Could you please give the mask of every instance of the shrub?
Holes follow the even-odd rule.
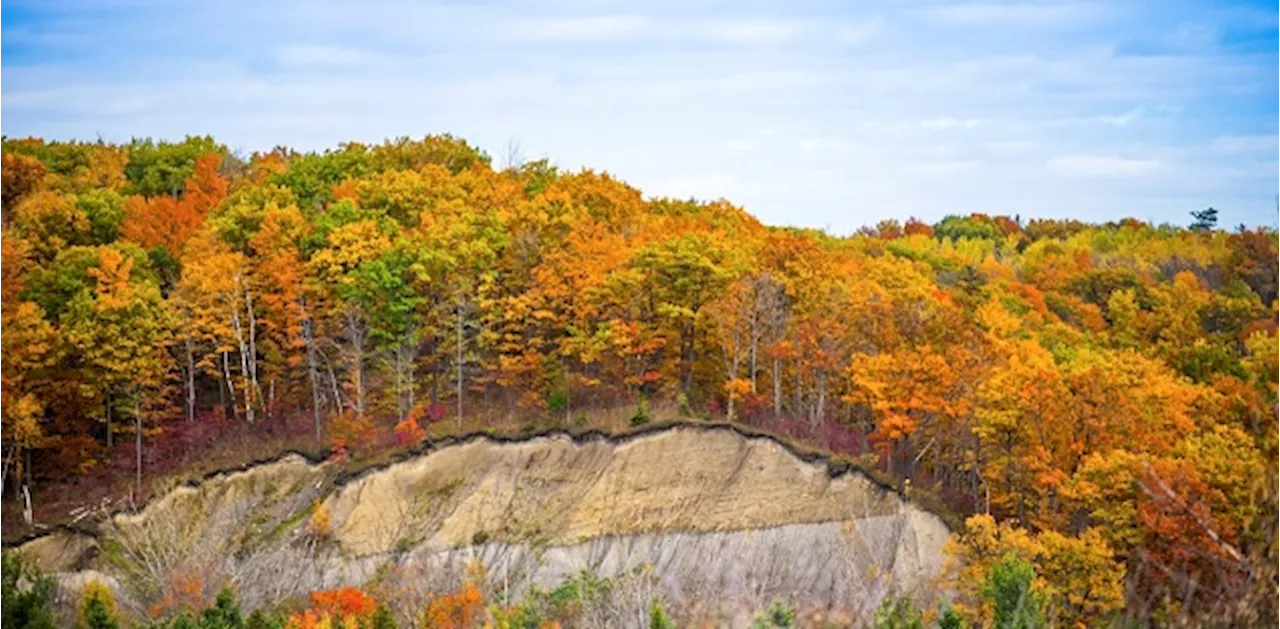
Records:
[[[313,509],[311,514],[308,519],[307,528],[307,533],[317,538],[326,539],[332,534],[331,525],[329,513],[327,507],[322,503],[317,503]]]
[[[650,419],[647,409],[647,404],[644,396],[640,396],[637,402],[637,407],[636,411],[630,419],[630,425],[633,427],[637,427],[642,426],[648,423]]]
[[[34,629],[53,629],[56,625],[50,607],[56,591],[56,583],[52,577],[45,575],[33,567],[24,564],[24,558],[18,553],[5,551],[2,556],[2,579],[0,579],[0,597],[2,601],[2,626],[7,627],[28,627]]]
[[[938,624],[939,629],[964,629],[965,625],[964,620],[958,612],[953,608],[949,606],[944,606],[939,613]]]
[[[794,608],[781,601],[776,601],[763,613],[752,619],[751,629],[789,629],[796,626],[796,613]]]
[[[478,587],[472,583],[467,583],[457,591],[434,598],[428,605],[423,621],[424,626],[442,629],[470,629],[482,617],[484,608],[484,598]]]
[[[670,617],[661,601],[655,599],[651,604],[650,609],[650,616],[649,629],[675,629],[675,624]]]
[[[874,629],[923,629],[923,615],[908,596],[886,596],[882,601],[876,611],[874,619]]]
[[[204,610],[201,617],[201,629],[241,629],[244,625],[243,619],[240,607],[229,587],[224,587],[219,593],[215,601],[214,605]]]
[[[1031,564],[1018,558],[1011,553],[989,569],[983,589],[983,596],[994,604],[994,628],[999,629],[1039,629],[1046,626],[1043,611],[1043,595],[1033,587],[1035,572]]]
[[[419,443],[427,436],[427,432],[420,424],[415,413],[395,425],[394,432],[396,443],[400,445],[407,445]]]
[[[107,586],[97,581],[90,583],[85,587],[79,607],[77,617],[78,621],[77,626],[83,629],[118,629],[117,607],[113,595]]]
[[[556,390],[549,393],[547,399],[547,406],[549,411],[554,412],[564,412],[568,407],[568,395],[562,390]]]

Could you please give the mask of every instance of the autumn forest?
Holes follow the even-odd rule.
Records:
[[[116,144],[5,138],[3,145],[3,490],[6,539],[70,519],[79,501],[144,500],[166,477],[248,462],[288,447],[355,464],[432,438],[484,430],[513,435],[547,428],[621,430],[674,417],[739,423],[845,458],[956,522],[957,610],[982,618],[980,583],[996,559],[1012,552],[1034,566],[1041,591],[1056,602],[1061,626],[1091,625],[1120,613],[1151,620],[1233,615],[1240,606],[1275,606],[1277,494],[1277,233],[1272,228],[1220,228],[1215,211],[1199,211],[1185,226],[1153,225],[1118,214],[1106,225],[1018,216],[952,215],[936,223],[887,220],[847,236],[765,225],[729,202],[650,198],[606,172],[564,172],[546,160],[497,164],[463,139],[442,135],[302,153],[287,148],[241,156],[207,137]]]

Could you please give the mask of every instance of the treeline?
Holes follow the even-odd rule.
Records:
[[[216,415],[243,426],[308,415],[317,438],[344,450],[395,424],[417,436],[424,424],[502,408],[511,415],[570,417],[591,409],[665,398],[691,413],[749,421],[788,417],[822,445],[830,425],[865,436],[886,470],[967,513],[990,513],[1032,539],[1020,553],[1032,562],[1046,532],[1099,549],[1089,560],[1106,579],[1104,602],[1081,601],[1082,610],[1167,615],[1220,609],[1260,583],[1257,568],[1275,553],[1277,235],[1272,229],[1216,230],[1214,212],[1201,212],[1190,229],[1125,220],[1103,225],[979,215],[948,217],[937,224],[886,221],[848,237],[765,226],[730,203],[651,199],[605,173],[564,173],[543,160],[495,170],[488,157],[459,138],[435,136],[302,154],[283,148],[242,159],[210,138],[122,145],[7,139],[3,141],[3,452],[6,489],[90,474],[122,440],[136,442],[136,475],[144,475],[143,444],[170,427]]]

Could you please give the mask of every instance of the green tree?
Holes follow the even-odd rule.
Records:
[[[119,625],[116,603],[112,594],[108,587],[97,581],[89,583],[85,588],[79,605],[77,617],[77,629],[118,629]]]
[[[1198,211],[1192,211],[1191,214],[1194,220],[1190,225],[1190,229],[1200,231],[1209,231],[1216,227],[1218,219],[1218,210],[1212,207]]]
[[[150,139],[136,139],[129,146],[129,160],[124,170],[133,192],[148,197],[163,195],[177,196],[184,188],[195,169],[197,159],[209,153],[225,153],[225,149],[209,137],[188,136],[181,142],[154,141]]]
[[[951,606],[944,606],[940,611],[938,621],[938,625],[939,629],[964,629],[965,625],[963,617]]]
[[[55,580],[27,563],[19,553],[4,550],[2,557],[2,578],[0,578],[0,598],[2,602],[1,624],[5,627],[35,629],[54,629],[56,623],[52,614],[51,607],[57,589]]]
[[[994,629],[1040,629],[1046,626],[1044,616],[1044,597],[1033,585],[1035,571],[1032,565],[1013,554],[1009,554],[989,569],[983,589],[983,596],[994,604]]]
[[[244,629],[244,622],[240,607],[229,587],[224,587],[217,596],[213,605],[205,609],[201,616],[200,629]]]

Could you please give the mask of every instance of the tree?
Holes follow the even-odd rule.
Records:
[[[81,629],[117,629],[119,626],[116,603],[110,590],[102,582],[94,581],[85,586],[79,606],[77,616],[78,620],[77,626]]]
[[[4,550],[2,558],[3,565],[0,592],[4,607],[0,615],[5,626],[35,629],[52,629],[57,626],[52,610],[52,606],[57,589],[57,584],[54,578],[44,574],[28,563],[22,555],[15,551]]]
[[[136,467],[135,490],[140,490],[142,477],[142,451],[144,412],[149,403],[159,401],[155,396],[162,390],[169,363],[166,352],[170,327],[167,308],[156,285],[134,276],[134,261],[110,246],[99,249],[100,263],[86,272],[96,285],[92,291],[82,290],[73,297],[63,318],[63,333],[72,353],[95,376],[91,383],[107,400],[107,440],[114,430],[111,424],[112,397],[127,399],[134,421]]]
[[[10,217],[9,210],[26,195],[36,189],[41,183],[45,176],[47,170],[43,163],[35,157],[6,151],[3,153],[2,180],[2,191],[0,195],[5,211],[6,220]]]
[[[1214,208],[1210,207],[1209,208],[1197,211],[1192,211],[1191,215],[1194,219],[1188,228],[1198,231],[1208,231],[1212,230],[1216,227],[1218,218],[1218,210]]]
[[[196,169],[198,159],[211,153],[220,154],[224,150],[210,137],[189,136],[181,142],[156,142],[150,139],[132,141],[128,148],[128,164],[123,168],[133,193],[146,197],[155,197],[163,195],[177,196]]]
[[[1033,585],[1036,574],[1032,565],[1011,555],[991,567],[983,588],[983,595],[994,604],[994,628],[999,629],[1038,629],[1046,626],[1043,614],[1043,597]]]

